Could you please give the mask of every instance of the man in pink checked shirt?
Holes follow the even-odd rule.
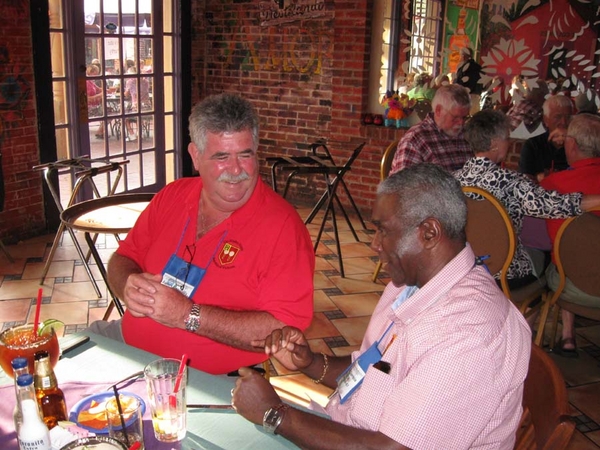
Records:
[[[523,383],[527,373],[531,346],[529,327],[520,313],[504,296],[484,267],[477,264],[475,256],[465,240],[466,206],[460,186],[444,169],[432,164],[417,164],[391,176],[380,184],[372,216],[378,231],[372,245],[386,266],[391,279],[374,311],[359,351],[342,358],[313,353],[301,331],[292,327],[276,330],[263,340],[252,342],[275,357],[288,369],[301,371],[315,381],[336,389],[325,410],[329,417],[308,413],[284,404],[266,380],[250,369],[241,368],[231,401],[239,414],[268,431],[279,434],[303,448],[454,449],[512,449],[522,410]]]

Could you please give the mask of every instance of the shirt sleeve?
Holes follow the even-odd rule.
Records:
[[[576,193],[562,194],[556,191],[548,190],[521,176],[514,185],[513,193],[521,203],[524,215],[546,219],[553,218],[553,219],[566,218],[582,214],[581,206],[582,194]]]
[[[267,258],[269,265],[260,284],[260,308],[270,313],[277,319],[288,325],[304,330],[310,325],[313,313],[313,276],[315,264],[315,258],[311,238],[302,220],[295,213],[290,215],[277,232],[272,234],[276,245],[271,246],[272,252],[271,256]]]
[[[390,171],[390,175],[400,171],[407,167],[417,164],[424,161],[422,154],[418,149],[419,145],[418,138],[415,133],[407,133],[400,141],[392,163],[392,167]]]

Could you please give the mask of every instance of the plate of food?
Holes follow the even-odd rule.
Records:
[[[105,413],[106,403],[115,397],[112,392],[104,392],[91,395],[77,402],[71,409],[69,416],[70,421],[87,430],[96,433],[104,434],[108,433],[108,426]],[[119,400],[124,411],[128,410],[127,405],[136,400],[140,403],[142,415],[145,413],[146,406],[144,400],[136,394],[122,390],[119,394]],[[127,420],[126,413],[124,419]]]

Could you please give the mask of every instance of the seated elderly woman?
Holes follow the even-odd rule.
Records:
[[[474,157],[470,158],[460,170],[453,173],[463,186],[473,186],[487,190],[503,204],[511,218],[518,238],[521,230],[524,215],[541,218],[564,218],[581,214],[586,210],[600,205],[600,196],[584,195],[580,193],[560,194],[555,191],[547,191],[518,172],[503,168],[498,165],[506,158],[509,146],[510,123],[505,114],[494,110],[484,110],[474,115],[465,125],[464,136],[474,151]],[[536,277],[531,257],[519,239],[518,239],[514,258],[508,270],[507,278],[511,289],[517,288],[535,281]]]

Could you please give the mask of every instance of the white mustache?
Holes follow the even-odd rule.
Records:
[[[225,172],[220,175],[217,180],[219,182],[238,183],[250,179],[250,177],[248,173],[244,171],[237,175],[233,175]]]

